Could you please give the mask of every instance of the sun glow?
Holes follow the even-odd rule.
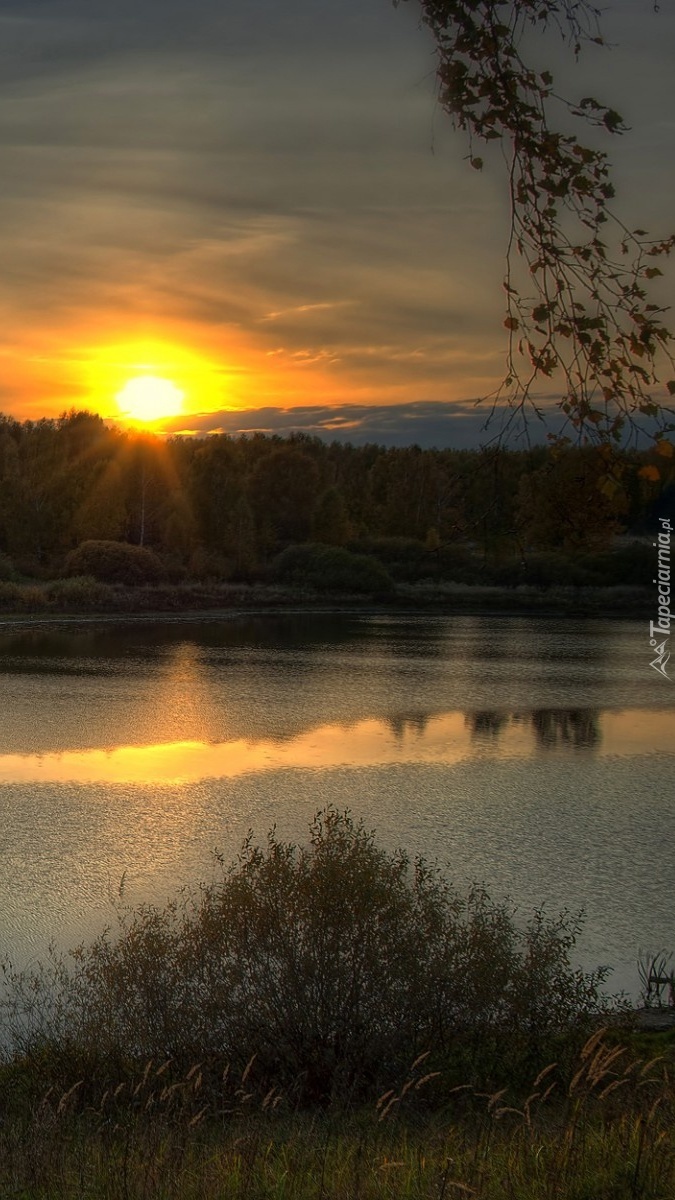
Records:
[[[171,380],[151,374],[143,374],[129,380],[115,397],[121,413],[126,417],[139,422],[153,422],[160,419],[181,414],[186,394]]]
[[[82,355],[84,389],[91,398],[91,407],[105,417],[129,426],[151,426],[154,433],[165,433],[162,422],[173,431],[190,430],[190,416],[232,407],[234,370],[208,354],[189,347],[185,341],[148,338],[130,341],[109,342],[89,347]]]

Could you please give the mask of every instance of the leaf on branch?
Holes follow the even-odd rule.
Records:
[[[675,453],[675,448],[672,443],[663,439],[659,439],[656,443],[655,448],[657,453],[661,456],[667,458],[672,458]]]
[[[675,395],[675,380],[669,380],[666,385],[670,396]]]
[[[506,328],[511,331],[516,331],[519,327],[519,322],[517,318],[513,317],[506,317],[503,323]]]
[[[654,466],[649,465],[641,468],[638,472],[638,476],[652,482],[658,482],[660,479],[660,475],[658,469]]]
[[[646,278],[651,279],[661,275],[664,273],[658,268],[654,267],[646,268],[644,273]]]
[[[482,170],[483,166],[483,159],[480,157],[470,157],[470,165],[476,170]]]
[[[609,501],[613,500],[621,489],[620,483],[611,475],[605,475],[598,484],[598,489]]]
[[[606,128],[611,132],[617,132],[621,130],[624,125],[623,119],[619,113],[611,109],[607,109],[603,118],[603,122]]]

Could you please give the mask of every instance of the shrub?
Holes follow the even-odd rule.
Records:
[[[399,537],[365,538],[352,545],[352,549],[371,555],[385,566],[394,581],[411,583],[429,579],[450,580],[467,583],[478,582],[484,575],[484,562],[473,555],[467,546],[455,541],[441,542],[433,529],[425,542],[413,538]]]
[[[382,537],[365,539],[353,546],[354,550],[372,557],[382,564],[395,581],[414,582],[437,572],[437,555],[429,552],[424,542],[415,539],[402,537]]]
[[[16,580],[17,574],[12,560],[5,554],[0,551],[0,581],[7,582]]]
[[[274,564],[274,574],[277,579],[299,585],[309,586],[321,591],[352,592],[370,594],[389,594],[393,587],[392,579],[382,564],[369,556],[351,553],[342,547],[306,543],[289,547],[278,556]]]
[[[74,550],[69,553],[65,561],[64,572],[67,576],[90,576],[99,582],[138,585],[160,582],[164,575],[163,567],[156,555],[147,548],[114,541],[90,540],[82,543]]]
[[[614,550],[583,557],[582,564],[589,574],[597,577],[599,583],[606,586],[621,585],[650,586],[655,572],[656,558],[653,545],[635,542],[620,547]]]
[[[111,592],[108,586],[99,582],[91,576],[77,576],[70,578],[53,581],[45,589],[47,600],[60,610],[91,611],[106,611],[111,602]]]
[[[20,606],[21,586],[13,582],[12,581],[0,581],[0,610],[14,610]]]
[[[14,556],[14,563],[19,579],[28,579],[36,581],[45,581],[53,577],[54,573],[54,569],[53,564],[42,562],[35,556],[29,553],[16,552]]]
[[[539,553],[527,556],[524,567],[519,563],[514,566],[497,568],[494,573],[494,581],[505,586],[525,585],[543,589],[558,586],[581,586],[589,581],[586,573],[580,567],[578,562],[562,554],[550,553]]]
[[[461,544],[451,542],[441,546],[438,552],[438,570],[443,579],[472,584],[482,580],[484,569],[484,564],[482,560],[476,557],[468,547]]]
[[[258,1082],[293,1090],[303,1101],[322,1102],[334,1096],[373,1094],[373,1087],[387,1086],[422,1052],[433,1050],[437,1063],[457,1070],[459,1083],[500,1079],[500,1071],[531,1070],[561,1034],[583,1029],[604,1004],[598,990],[604,973],[583,974],[569,964],[578,926],[566,913],[552,921],[539,912],[521,929],[507,905],[493,902],[482,888],[458,895],[435,866],[379,848],[372,833],[331,807],[313,818],[307,847],[283,843],[272,830],[264,847],[247,838],[236,862],[217,881],[183,894],[163,910],[149,905],[125,914],[117,941],[106,934],[75,954],[72,965],[56,959],[48,970],[16,977],[5,1009],[20,1050],[60,1057],[64,1071],[93,1078],[132,1057],[184,1063],[225,1060],[238,1070],[254,1056]]]
[[[204,581],[227,581],[231,578],[233,571],[232,563],[224,556],[215,552],[211,552],[199,546],[191,555],[188,568],[189,578]]]
[[[42,611],[48,608],[49,604],[46,592],[44,586],[38,583],[31,584],[27,583],[17,585],[17,608],[22,611],[31,612]],[[9,587],[14,585],[4,585]]]

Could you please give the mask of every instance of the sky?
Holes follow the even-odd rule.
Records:
[[[475,403],[495,387],[504,373],[503,280],[509,205],[498,151],[479,174],[466,161],[468,148],[436,101],[433,46],[414,0],[395,6],[389,0],[117,0],[0,0],[0,410],[21,420],[86,408],[118,421],[128,409],[123,388],[139,376],[164,379],[182,399],[182,412],[170,416],[168,392],[158,430],[173,432],[305,431],[344,440],[473,446],[490,435],[482,429],[490,409]],[[670,234],[675,154],[674,81],[675,13],[655,10],[648,0],[614,0],[603,21],[612,49],[590,47],[578,66],[558,49],[535,48],[567,95],[594,94],[626,115],[632,132],[610,145],[619,195],[614,207],[630,226]],[[672,277],[662,284],[661,301],[672,298]]]

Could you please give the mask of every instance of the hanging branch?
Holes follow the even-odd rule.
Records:
[[[675,376],[671,334],[663,320],[666,310],[648,297],[649,282],[662,274],[657,262],[675,246],[675,237],[652,241],[643,229],[628,230],[608,208],[614,194],[606,153],[583,144],[573,133],[559,132],[549,123],[549,110],[556,104],[574,117],[616,135],[626,131],[621,115],[590,96],[573,103],[554,92],[551,72],[530,69],[520,54],[524,34],[531,26],[556,28],[578,56],[584,40],[601,44],[597,9],[582,0],[421,0],[423,19],[433,32],[437,47],[441,105],[469,138],[470,164],[480,171],[484,162],[475,152],[476,141],[501,142],[508,165],[511,221],[504,285],[507,310],[504,324],[509,334],[505,379],[491,398],[522,414],[528,405],[539,413],[534,387],[544,379],[562,382],[560,407],[579,438],[610,446],[645,425],[645,417],[661,453],[670,457],[673,447],[662,435],[674,428],[666,398],[675,394],[675,378],[657,390],[662,367]]]

